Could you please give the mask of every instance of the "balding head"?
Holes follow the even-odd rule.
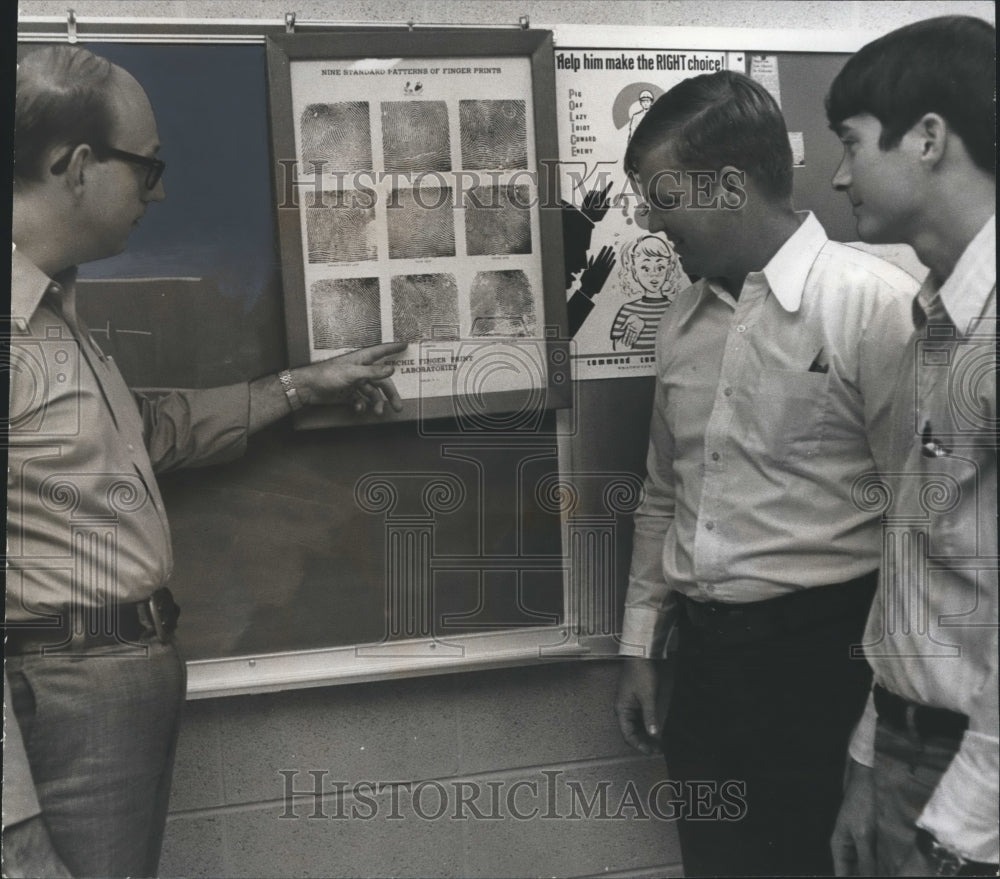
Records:
[[[116,119],[114,93],[130,75],[110,62],[78,46],[59,45],[45,47],[28,53],[18,65],[15,128],[15,180],[20,184],[41,180],[48,162],[61,147],[71,148],[82,143],[98,146],[110,143]]]
[[[28,54],[18,69],[13,240],[44,272],[58,271],[69,266],[111,256],[123,250],[130,235],[151,204],[166,197],[156,157],[160,146],[155,117],[144,89],[130,73],[79,47],[53,46]]]

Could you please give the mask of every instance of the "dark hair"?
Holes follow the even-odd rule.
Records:
[[[27,53],[18,65],[15,119],[14,180],[23,182],[42,179],[44,170],[42,164],[49,149],[65,145],[68,149],[85,142],[98,149],[110,142],[116,116],[111,96],[111,88],[114,66],[107,60],[77,46],[56,45]]]
[[[961,139],[977,167],[995,176],[996,157],[995,126],[996,53],[994,27],[981,19],[965,16],[943,16],[906,25],[868,44],[851,57],[835,79],[826,98],[826,113],[832,129],[853,115],[872,114],[882,125],[879,147],[885,151],[899,144],[903,135],[926,113],[935,112],[944,118]]]
[[[647,112],[636,129],[627,147],[624,161],[626,173],[635,174],[641,156],[648,150],[669,142],[676,158],[688,169],[718,170],[727,164],[744,171],[758,186],[764,195],[773,199],[788,199],[792,192],[792,155],[785,121],[773,97],[756,80],[729,70],[687,78],[662,95]]]

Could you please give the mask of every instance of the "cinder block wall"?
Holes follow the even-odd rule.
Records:
[[[661,761],[634,756],[621,741],[611,709],[617,670],[614,661],[552,665],[190,702],[184,722],[160,875],[168,877],[305,876],[680,876],[673,825],[652,815],[647,802],[662,774]],[[303,19],[504,23],[528,13],[532,22],[752,28],[781,27],[823,29],[885,30],[932,15],[963,13],[995,19],[991,2],[781,2],[777,0],[615,0],[337,0],[198,0],[21,0],[21,15],[64,15],[69,5],[81,16],[205,17],[282,19],[291,8]],[[661,814],[669,810],[665,794],[657,798]],[[306,792],[287,801],[287,788]]]
[[[669,817],[670,791],[655,788],[664,775],[661,760],[636,756],[621,740],[611,708],[617,673],[615,662],[579,662],[189,702],[180,744],[161,877],[310,876],[484,876],[680,876],[676,835]]]

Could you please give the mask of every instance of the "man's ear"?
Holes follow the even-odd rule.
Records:
[[[937,113],[925,113],[910,130],[910,135],[917,138],[920,161],[926,163],[932,167],[937,165],[945,155],[950,134],[947,121]]]
[[[717,173],[717,185],[724,189],[730,189],[735,182],[745,185],[748,178],[746,171],[733,165],[729,164],[719,169]]]
[[[68,155],[63,153],[62,157],[50,167],[50,172],[55,176],[62,176],[66,186],[70,188],[76,193],[82,190],[86,183],[87,177],[96,160],[92,148],[86,144],[78,144]]]
[[[747,200],[747,189],[749,181],[746,171],[729,164],[719,169],[716,186],[724,206],[729,209],[738,209],[743,207]]]

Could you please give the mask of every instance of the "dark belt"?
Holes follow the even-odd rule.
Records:
[[[736,603],[697,600],[677,592],[678,604],[686,621],[701,634],[734,644],[745,643],[799,630],[817,623],[826,622],[854,614],[862,616],[867,614],[878,580],[878,571],[873,572],[853,580],[827,586],[806,588],[796,592],[756,602]]]
[[[968,717],[964,714],[947,709],[931,707],[910,701],[895,694],[876,684],[873,689],[874,703],[879,719],[895,729],[924,737],[939,737],[956,740],[960,740],[968,726]]]
[[[10,655],[46,652],[53,654],[60,652],[138,642],[153,635],[163,643],[169,642],[176,627],[180,609],[167,587],[162,587],[142,601],[103,608],[64,606],[57,609],[60,619],[51,625],[7,625],[5,631],[5,651]]]

